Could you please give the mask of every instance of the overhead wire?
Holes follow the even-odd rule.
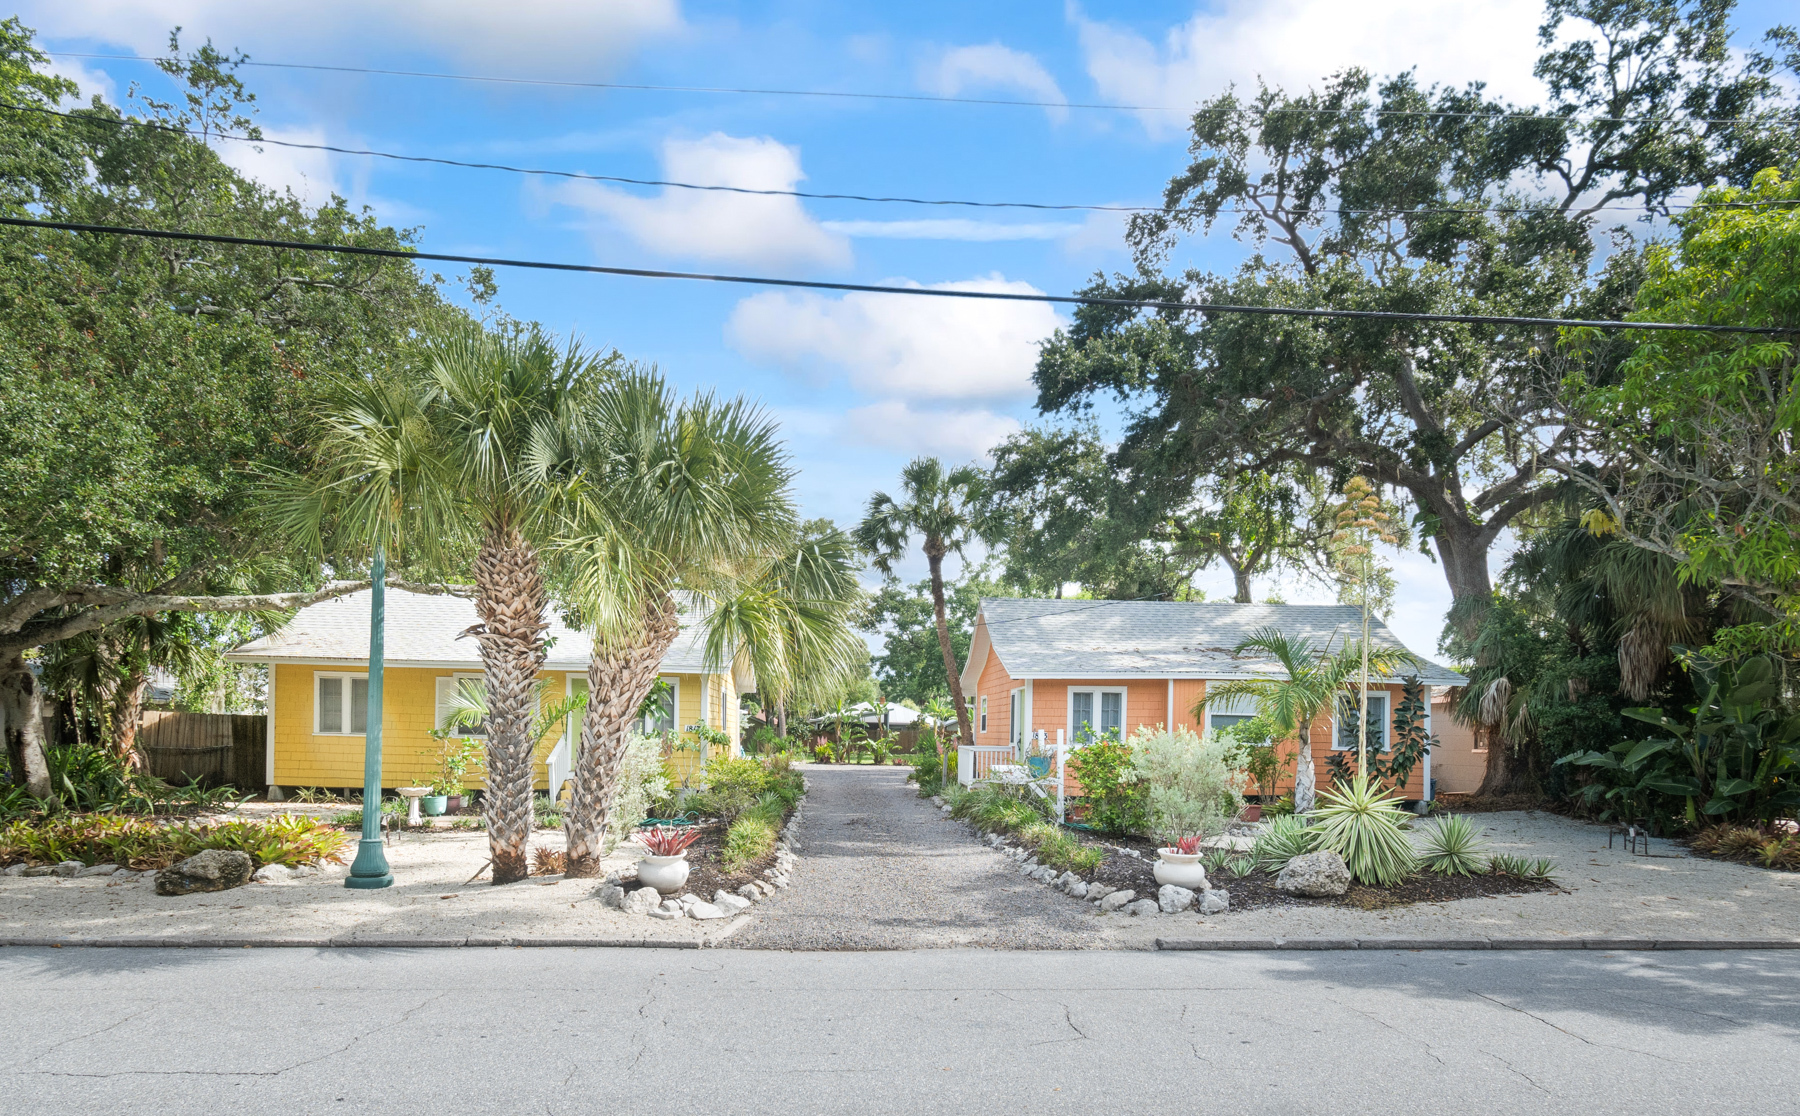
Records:
[[[856,91],[674,85],[582,81],[406,70],[313,63],[260,61],[245,57],[231,60],[233,65],[268,68],[501,84],[601,90],[796,97],[980,105],[1037,108],[1145,112],[1193,112],[1192,107],[968,97],[948,95],[886,93]],[[1570,123],[1638,123],[1669,122],[1703,124],[1794,124],[1798,119],[1671,117],[1562,117],[1536,112],[1467,112],[1459,111],[1301,107],[1292,105],[1275,111],[1324,115],[1362,114],[1464,118],[1537,119]],[[44,50],[45,54],[60,57],[158,64],[166,60],[135,55]]]
[[[1134,213],[1165,212],[1164,207],[1075,203],[1053,203],[951,199],[869,195],[684,182],[459,160],[438,156],[409,155],[384,151],[181,127],[164,122],[131,118],[114,119],[89,113],[75,113],[0,101],[0,109],[53,116],[120,127],[141,128],[208,139],[218,139],[396,161],[587,181],[757,196],[944,207]],[[1316,207],[1303,211],[1308,214],[1419,216],[1544,213],[1554,211],[1544,206],[1519,205],[1515,206],[1468,206],[1360,208]],[[1789,199],[1783,201],[1664,203],[1660,208],[1671,210],[1711,208],[1754,208],[1797,204]],[[1586,212],[1605,210],[1638,212],[1650,207],[1630,205],[1602,205]],[[1235,207],[1221,207],[1221,213],[1263,212]]]
[[[1337,318],[1407,322],[1692,332],[1746,335],[1792,335],[1800,330],[1775,327],[1490,315],[1265,306],[926,287],[912,287],[666,270],[445,253],[341,244],[0,216],[0,225],[93,234],[361,256],[644,278],[672,279],[741,285],[919,297],[1114,307],[1175,312],[1218,313],[1322,319]]]

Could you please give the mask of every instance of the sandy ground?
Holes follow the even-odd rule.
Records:
[[[736,929],[743,920],[657,920],[604,907],[595,897],[596,881],[542,877],[503,887],[466,882],[487,859],[487,838],[481,831],[399,835],[386,849],[396,885],[376,891],[345,889],[342,868],[316,876],[274,884],[255,883],[225,892],[175,897],[156,896],[151,875],[116,884],[104,878],[75,879],[0,877],[0,938],[194,938],[265,940],[325,938],[352,941],[410,938],[444,941],[508,938],[711,942]],[[627,844],[604,863],[606,872],[631,864],[642,850]],[[534,832],[532,846],[562,847],[561,832]]]
[[[1468,938],[1773,939],[1800,940],[1800,874],[1773,871],[1694,856],[1667,840],[1651,840],[1651,856],[1632,855],[1619,839],[1607,848],[1607,828],[1536,811],[1470,815],[1483,829],[1490,851],[1553,860],[1564,891],[1469,899],[1375,911],[1317,907],[1229,912],[1205,918],[1187,915],[1122,920],[1109,915],[1128,942],[1157,937]]]
[[[178,898],[155,896],[152,881],[0,877],[0,939],[163,938],[458,941],[507,939],[715,943],[779,949],[901,949],[969,945],[1009,948],[1154,948],[1157,939],[1406,938],[1800,940],[1800,876],[1693,856],[1669,841],[1655,840],[1647,857],[1608,847],[1606,827],[1535,812],[1476,815],[1491,851],[1554,859],[1563,890],[1368,911],[1320,906],[1142,917],[1097,914],[1091,906],[1019,877],[1013,863],[916,795],[900,769],[808,766],[811,786],[806,819],[796,837],[795,885],[731,921],[654,920],[601,906],[594,883],[547,877],[501,888],[466,882],[487,859],[486,836],[479,832],[404,833],[387,848],[397,886],[374,892],[344,889],[341,873]],[[608,871],[628,865],[642,850],[627,844],[606,863]],[[561,847],[560,831],[539,831],[532,844]]]

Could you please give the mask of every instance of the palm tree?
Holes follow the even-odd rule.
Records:
[[[565,816],[568,875],[595,875],[633,721],[658,672],[663,656],[680,631],[681,593],[691,607],[703,607],[711,624],[715,600],[728,600],[759,563],[795,536],[795,518],[788,487],[792,475],[772,421],[742,400],[726,402],[706,394],[681,403],[655,372],[631,372],[586,400],[580,478],[568,506],[565,535],[558,548],[581,618],[593,633],[593,653],[588,666],[589,701],[582,722],[571,803]]]
[[[902,472],[903,502],[883,492],[874,493],[855,535],[883,575],[891,574],[894,562],[904,555],[914,533],[923,537],[923,550],[928,563],[936,629],[963,746],[974,746],[972,726],[947,623],[943,569],[944,558],[951,553],[961,554],[972,535],[983,486],[983,473],[970,465],[947,471],[938,458],[920,457],[911,462]]]
[[[616,355],[598,359],[572,344],[561,351],[536,328],[501,337],[471,328],[429,338],[394,370],[340,381],[327,392],[309,475],[285,478],[276,496],[277,516],[291,533],[322,552],[328,532],[346,555],[366,555],[380,549],[439,571],[472,572],[478,624],[470,630],[480,648],[489,713],[484,804],[495,885],[525,879],[531,825],[537,682],[545,657],[547,595],[540,554],[573,478],[581,425],[577,400],[611,375]]]
[[[1317,649],[1307,637],[1290,637],[1272,627],[1263,627],[1235,647],[1234,655],[1252,651],[1268,655],[1278,663],[1286,677],[1208,684],[1204,696],[1193,706],[1193,716],[1202,718],[1208,703],[1248,697],[1256,702],[1258,714],[1274,728],[1278,740],[1293,737],[1298,745],[1294,792],[1296,813],[1308,813],[1313,807],[1316,781],[1311,753],[1312,726],[1342,694],[1355,691],[1365,669],[1362,646],[1350,641],[1332,653],[1327,646]],[[1378,676],[1390,676],[1399,666],[1416,661],[1410,653],[1397,649],[1369,648],[1367,669]]]
[[[849,536],[826,519],[804,523],[794,537],[773,552],[746,562],[746,575],[709,594],[706,657],[714,663],[734,659],[753,676],[765,707],[777,709],[785,734],[785,711],[792,704],[821,704],[857,676],[867,658],[867,646],[852,624],[852,612],[863,597],[857,574],[861,561]]]

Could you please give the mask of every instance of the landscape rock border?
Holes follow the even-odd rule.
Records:
[[[1002,834],[983,831],[974,825],[961,824],[990,846],[1006,854],[1016,862],[1022,875],[1073,898],[1091,903],[1100,914],[1119,913],[1133,917],[1181,913],[1192,907],[1204,915],[1223,913],[1230,908],[1229,891],[1206,884],[1198,891],[1171,885],[1163,885],[1155,896],[1140,897],[1132,889],[1115,889],[1106,885],[1084,881],[1072,871],[1059,871],[1053,867],[1040,864],[1032,853]],[[1214,847],[1235,849],[1250,836],[1238,830],[1245,827],[1253,833],[1257,827],[1254,823],[1233,823],[1225,836],[1211,839]],[[946,816],[951,808],[940,794],[929,798]],[[1118,847],[1118,851],[1130,856],[1143,858],[1135,849]]]
[[[753,905],[790,886],[792,870],[797,863],[796,849],[811,783],[802,775],[802,796],[780,829],[775,846],[775,864],[763,872],[764,878],[747,883],[733,892],[716,890],[710,901],[687,893],[665,898],[649,888],[625,889],[626,876],[611,875],[599,885],[594,894],[604,904],[624,912],[661,920],[690,919],[704,921],[733,918],[747,913]],[[739,918],[726,932],[734,931],[743,920]]]

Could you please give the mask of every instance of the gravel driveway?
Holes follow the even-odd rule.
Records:
[[[1083,904],[1021,877],[1013,861],[974,839],[963,825],[951,821],[906,782],[907,768],[870,765],[806,765],[809,790],[791,886],[756,907],[756,920],[728,941],[731,946],[768,949],[827,950],[907,949],[974,945],[1007,948],[1091,948],[1107,944],[1095,925],[1098,918]]]

